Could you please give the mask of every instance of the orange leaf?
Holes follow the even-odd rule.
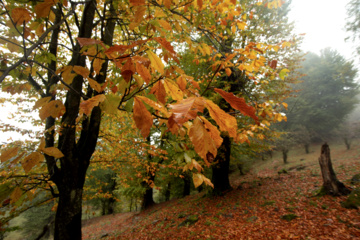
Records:
[[[137,127],[141,132],[142,135],[145,139],[148,135],[149,137],[151,127],[153,123],[153,119],[150,113],[146,108],[143,102],[137,97],[134,98],[133,116],[135,123]]]
[[[196,118],[198,112],[203,112],[205,105],[205,104],[204,100],[200,97],[189,97],[191,98],[184,99],[180,101],[176,104],[171,104],[170,103],[169,108],[171,108],[173,113],[169,119],[169,125],[172,125],[171,126],[175,123],[179,125],[181,125],[186,122],[188,121]]]
[[[99,104],[100,103],[106,100],[106,98],[104,94],[99,94],[101,95],[97,95],[87,100],[80,103],[80,107],[79,114],[83,114],[83,113],[89,116],[91,113],[94,107],[98,106]]]
[[[160,103],[165,104],[166,102],[166,91],[162,82],[163,81],[158,81],[152,88],[150,92],[150,94],[154,94]]]
[[[172,3],[171,0],[163,0],[163,3],[166,8],[170,9]]]
[[[172,28],[168,21],[162,19],[158,19],[157,22],[166,30],[171,31],[172,29]]]
[[[14,8],[11,12],[11,16],[13,20],[16,25],[20,25],[24,23],[24,22],[26,23],[30,21],[31,20],[31,16],[30,12],[26,9],[22,8]]]
[[[194,148],[198,155],[202,158],[203,158],[207,166],[210,166],[207,155],[210,154],[214,157],[217,155],[217,150],[216,145],[214,141],[206,129],[202,121],[198,118],[196,118],[193,122],[193,124],[189,131],[189,135],[190,139],[194,146]]]
[[[236,97],[233,93],[229,93],[217,88],[213,89],[222,96],[233,108],[238,110],[243,114],[252,118],[258,123],[258,118],[255,114],[255,108],[246,104],[245,99],[243,98]]]
[[[18,151],[21,148],[17,147],[12,147],[14,148],[7,149],[1,153],[0,159],[2,163],[12,158],[17,155]]]
[[[219,148],[221,145],[223,141],[222,136],[221,138],[220,132],[217,127],[216,127],[212,124],[205,118],[201,116],[200,115],[200,119],[204,122],[204,125],[206,129],[215,143],[217,148]]]
[[[45,154],[56,158],[60,158],[64,157],[64,155],[58,148],[54,147],[49,147],[42,149],[42,150]]]
[[[230,137],[236,138],[237,134],[237,123],[236,118],[226,113],[210,100],[206,100],[206,107],[209,111],[210,115],[216,122],[220,128],[221,131],[226,131],[228,132]]]
[[[156,41],[164,47],[165,49],[173,54],[176,54],[176,52],[175,52],[173,47],[165,38],[159,37],[155,37],[154,40]]]
[[[138,72],[138,73],[144,80],[147,84],[149,84],[151,80],[151,76],[150,72],[144,65],[137,62],[136,65],[136,72]]]
[[[160,80],[162,81],[167,95],[172,97],[172,99],[177,100],[182,100],[183,98],[183,93],[179,88],[173,81],[169,79],[164,79],[166,80]]]
[[[42,121],[49,117],[57,118],[61,116],[65,113],[65,107],[61,101],[59,100],[53,100],[46,104],[39,110],[39,114],[40,118]]]
[[[22,166],[26,174],[27,173],[33,168],[33,167],[37,165],[42,161],[44,160],[44,156],[40,153],[38,152],[34,152],[32,153],[26,157],[25,158],[22,163]]]
[[[178,77],[176,81],[179,87],[183,92],[186,88],[187,83],[186,78],[181,75],[181,76]]]

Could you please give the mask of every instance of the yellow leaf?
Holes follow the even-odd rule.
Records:
[[[182,100],[183,98],[183,93],[179,88],[173,81],[169,79],[164,79],[166,80],[161,80],[161,81],[163,84],[167,95],[172,97],[172,99],[177,100]]]
[[[93,64],[93,68],[96,74],[100,74],[100,73],[102,66],[102,64],[106,61],[102,58],[104,57],[103,54],[98,54],[96,58],[94,59]]]
[[[35,105],[33,106],[33,110],[34,110],[45,105],[46,104],[51,100],[51,96],[47,97],[45,97],[40,99],[36,101]]]
[[[235,139],[237,135],[237,123],[236,118],[226,113],[210,100],[206,100],[206,107],[209,111],[211,117],[213,118],[220,128],[221,131],[225,131],[229,133],[229,136],[234,138]]]
[[[186,88],[187,83],[186,78],[181,75],[181,76],[178,77],[176,81],[179,87],[183,92]]]
[[[193,173],[193,181],[195,188],[199,187],[203,182],[203,177],[202,177],[203,175],[199,173]]]
[[[118,113],[118,106],[121,101],[121,97],[116,95],[111,94],[107,94],[106,96],[106,100],[105,101],[101,103],[101,109],[105,112],[109,114],[115,114],[117,111]]]
[[[97,95],[87,100],[80,103],[80,107],[79,114],[83,114],[83,113],[89,116],[91,113],[94,107],[98,106],[99,104],[100,103],[106,100],[106,98],[104,94],[99,94],[101,95]]]
[[[136,74],[132,75],[136,82],[139,87],[143,86],[144,82],[143,78]]]
[[[99,93],[100,92],[102,92],[102,89],[100,84],[94,80],[90,78],[88,78],[89,83],[90,87]]]
[[[204,122],[204,126],[210,135],[211,137],[214,141],[217,148],[219,148],[221,145],[223,141],[219,130],[205,118],[201,116],[200,115],[200,119]]]
[[[151,64],[160,74],[164,74],[164,64],[163,64],[161,59],[154,53],[150,50],[147,51],[148,56],[149,60],[150,58]]]
[[[65,66],[63,67],[58,70],[57,69],[57,73],[61,72],[61,74],[62,78],[65,83],[70,85],[71,84],[73,80],[76,75],[75,73],[72,73],[73,67],[71,66]]]
[[[57,118],[61,116],[65,113],[65,107],[61,101],[59,100],[54,100],[47,103],[39,110],[39,114],[40,118],[42,121],[49,117]]]
[[[17,155],[18,151],[21,148],[17,147],[12,147],[14,148],[7,149],[1,153],[0,159],[2,163],[12,158]]]
[[[38,152],[34,152],[32,153],[26,157],[25,158],[22,163],[22,166],[26,174],[27,173],[33,168],[33,167],[37,165],[42,161],[44,160],[44,156],[40,153]]]
[[[144,104],[139,98],[135,97],[134,100],[133,116],[136,126],[141,132],[142,135],[145,139],[148,135],[149,137],[151,127],[153,123],[153,119],[150,113],[146,108]]]
[[[162,113],[167,117],[169,114],[166,109],[163,105],[152,100],[143,96],[138,96],[134,97],[140,99],[151,107],[158,111]]]
[[[21,191],[20,187],[16,187],[12,193],[11,192],[10,199],[11,199],[10,203],[12,204],[18,201],[22,195],[22,189]]]
[[[197,172],[201,172],[203,169],[199,163],[193,159],[192,160],[191,162],[193,167],[199,171]]]
[[[216,145],[210,134],[209,134],[200,118],[196,118],[193,122],[193,124],[189,131],[189,137],[192,143],[197,154],[202,158],[203,158],[207,166],[210,166],[208,159],[214,159],[217,154],[217,150]]]
[[[49,148],[44,148],[42,151],[47,155],[57,158],[61,158],[65,156],[64,155],[58,148],[54,147],[47,147]]]

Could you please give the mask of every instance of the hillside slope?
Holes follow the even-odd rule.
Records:
[[[236,172],[231,178],[234,189],[222,197],[207,197],[201,193],[159,204],[144,212],[117,214],[93,219],[83,226],[83,239],[137,239],[360,239],[360,210],[343,208],[340,204],[347,197],[314,197],[315,192],[321,187],[322,179],[317,160],[321,146],[313,146],[314,151],[309,154],[302,154],[301,149],[290,154],[289,164],[283,165],[279,156],[256,164],[253,171],[241,178]],[[349,181],[353,175],[360,172],[360,153],[359,142],[348,151],[345,150],[345,146],[330,146],[333,163],[338,179],[350,187],[356,187],[350,185]],[[279,174],[278,170],[286,169],[287,173]]]

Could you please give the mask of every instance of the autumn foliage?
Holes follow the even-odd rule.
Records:
[[[1,155],[2,167],[12,170],[1,174],[6,198],[10,199],[11,207],[3,204],[5,210],[13,213],[22,211],[21,204],[30,201],[44,189],[50,193],[49,198],[59,197],[55,230],[55,239],[67,239],[71,235],[80,238],[81,205],[85,176],[99,137],[101,122],[106,117],[116,119],[121,122],[123,118],[132,118],[133,123],[128,129],[136,127],[145,140],[154,128],[162,128],[164,133],[170,133],[184,143],[181,147],[184,154],[193,148],[201,160],[190,159],[185,168],[192,170],[195,187],[203,183],[212,186],[211,181],[203,175],[201,165],[209,166],[217,155],[217,150],[222,142],[221,131],[238,143],[250,143],[251,138],[264,138],[263,132],[269,129],[271,123],[287,119],[281,113],[283,100],[289,92],[286,80],[292,81],[287,72],[295,68],[293,60],[278,58],[296,50],[296,38],[264,41],[254,38],[233,46],[232,51],[224,50],[229,39],[239,39],[254,31],[251,26],[263,12],[274,11],[282,6],[283,1],[247,1],[244,5],[232,0],[208,1],[133,0],[91,1],[76,2],[64,0],[47,0],[39,2],[1,1],[1,22],[5,24],[1,29],[1,72],[0,81],[3,91],[13,94],[18,93],[26,95],[29,99],[36,100],[34,107],[45,127],[44,136],[31,143],[29,148],[18,143],[5,145]],[[196,80],[182,69],[179,52],[186,47],[194,54],[193,64],[209,64],[208,74]],[[234,95],[226,82],[220,90],[217,84],[224,76],[234,76],[240,72],[244,81],[252,86],[250,94],[255,98],[248,97],[245,90]],[[144,147],[153,154],[167,155],[156,147],[152,148],[149,144]],[[222,109],[218,103],[222,99],[233,108],[229,111]],[[136,148],[140,141],[134,138],[132,148]],[[279,90],[278,94],[267,94],[272,90]],[[97,151],[104,151],[107,146],[102,146]],[[116,139],[106,135],[114,144]],[[124,112],[123,116],[117,116],[119,111]],[[124,126],[117,125],[120,131]],[[116,153],[110,159],[116,158]]]

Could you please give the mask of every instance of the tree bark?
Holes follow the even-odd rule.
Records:
[[[347,188],[346,188],[344,184],[339,181],[338,180],[332,166],[330,155],[330,149],[327,143],[326,143],[322,145],[321,150],[321,154],[319,158],[319,162],[321,169],[323,181],[323,190],[324,190],[326,194],[337,196],[342,195],[346,195],[350,193],[351,191]]]
[[[212,182],[214,185],[213,194],[216,195],[223,195],[225,191],[231,190],[232,188],[229,181],[229,166],[230,162],[231,146],[231,141],[229,136],[223,135],[222,134],[223,140],[223,141],[220,147],[219,147],[217,155],[215,159],[216,164],[212,166]]]
[[[288,160],[288,155],[287,155],[289,151],[288,149],[283,149],[282,152],[283,156],[283,160],[284,164],[288,163],[287,158]]]
[[[304,144],[306,154],[309,154],[309,144]]]
[[[146,190],[143,197],[142,207],[141,210],[145,210],[154,205],[155,203],[153,199],[153,188],[149,186],[148,185],[146,182],[143,182],[144,185],[146,185]],[[154,179],[154,177],[152,177],[151,176],[150,181],[153,181]]]
[[[191,179],[189,175],[187,174],[185,174],[183,179],[184,183],[183,193],[183,197],[190,195],[191,189]]]

